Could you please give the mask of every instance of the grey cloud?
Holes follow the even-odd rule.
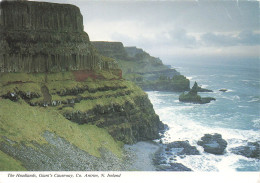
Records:
[[[87,1],[79,0],[52,0],[52,2],[67,3],[71,3],[79,6],[84,17],[84,22],[87,26],[88,21],[102,20],[105,22],[109,21],[110,22],[122,20],[130,20],[142,22],[145,22],[147,26],[154,28],[161,26],[170,25],[174,28],[179,27],[184,27],[186,30],[195,32],[208,31],[208,32],[215,31],[235,31],[247,28],[258,30],[260,26],[259,21],[259,2],[257,1],[213,0],[171,1],[148,1],[133,1],[129,0],[119,1],[95,1],[85,0]]]
[[[222,35],[224,34],[207,33],[201,36],[201,41],[203,45],[214,46],[235,46],[242,45],[251,46],[260,45],[260,34],[258,33],[254,33],[251,31],[243,31],[238,34],[239,35],[234,34]]]
[[[195,46],[196,46],[197,42],[196,38],[193,36],[188,35],[186,31],[186,30],[179,28],[181,29],[176,29],[172,31],[169,32],[169,33],[171,37],[170,42],[171,40],[172,44],[177,44],[177,46],[191,48]]]
[[[154,38],[149,38],[142,36],[144,35],[140,35],[135,39],[134,39],[125,34],[119,33],[115,33],[111,36],[113,40],[118,41],[122,40],[127,44],[138,44],[147,47],[147,45],[156,45],[171,46],[187,48],[195,48],[196,45],[197,47],[197,41],[195,37],[188,34],[186,30],[182,28],[177,28],[179,29],[176,29],[164,32],[161,32],[154,35]]]
[[[260,33],[254,33],[251,31],[244,31],[240,33],[238,37],[239,37],[239,40],[240,44],[249,45],[260,45]]]

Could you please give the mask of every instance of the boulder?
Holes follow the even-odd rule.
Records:
[[[258,142],[248,142],[247,145],[243,146],[236,147],[231,149],[231,152],[235,154],[241,155],[249,158],[255,158],[260,159],[260,141],[256,141]]]
[[[197,144],[203,147],[205,152],[207,152],[213,154],[219,155],[223,154],[225,149],[227,146],[227,142],[223,139],[222,138],[221,134],[220,134],[214,133],[216,134],[205,134]]]
[[[200,155],[199,151],[197,150],[195,146],[191,146],[188,141],[177,141],[167,144],[166,152],[168,149],[168,151],[173,150],[171,151],[176,151],[176,155]]]

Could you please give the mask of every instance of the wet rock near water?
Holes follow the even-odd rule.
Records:
[[[203,104],[210,103],[212,101],[216,100],[215,98],[211,97],[202,97],[196,93],[203,91],[202,90],[202,88],[198,86],[197,82],[195,82],[194,85],[191,90],[187,93],[182,93],[179,97],[179,101],[188,103]]]
[[[199,155],[199,151],[193,146],[190,145],[189,142],[185,141],[177,141],[167,144],[162,144],[160,149],[156,152],[153,158],[153,162],[156,167],[156,170],[159,171],[192,171],[191,169],[187,167],[180,163],[175,162],[178,155],[181,158],[185,158],[185,155]]]
[[[227,146],[227,142],[223,139],[222,138],[221,134],[220,134],[214,133],[216,134],[205,134],[197,144],[203,147],[205,152],[207,152],[213,154],[219,155],[224,154],[224,151]]]
[[[170,151],[175,152],[176,155],[200,155],[199,151],[197,150],[195,146],[191,146],[188,141],[177,141],[167,144],[166,151]]]
[[[187,167],[180,163],[171,163],[168,165],[161,165],[157,167],[157,171],[192,171],[191,169]]]
[[[231,149],[231,151],[232,153],[244,156],[248,158],[255,158],[260,159],[260,141],[256,141],[258,142],[248,142],[247,145],[243,146],[236,147]]]

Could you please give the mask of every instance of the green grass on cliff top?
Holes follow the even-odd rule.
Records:
[[[7,137],[7,138],[16,142],[23,142],[31,146],[33,141],[40,144],[44,144],[48,143],[42,135],[45,131],[49,131],[63,138],[72,144],[94,156],[100,157],[100,153],[99,148],[102,147],[106,148],[116,155],[120,157],[122,154],[120,144],[113,139],[108,133],[105,129],[99,128],[93,125],[79,125],[75,123],[71,122],[66,119],[59,113],[52,108],[48,108],[32,107],[27,104],[21,100],[18,102],[13,102],[9,100],[0,99],[0,131],[1,137],[0,141],[4,141],[3,136]],[[0,167],[1,169],[4,167]]]

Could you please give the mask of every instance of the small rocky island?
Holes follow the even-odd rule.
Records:
[[[202,89],[202,88],[198,86],[197,82],[195,82],[192,88],[189,92],[185,94],[186,93],[182,93],[179,97],[179,101],[183,102],[199,104],[204,104],[209,103],[213,100],[217,100],[215,98],[211,97],[202,97],[199,95],[198,94],[199,91],[204,91],[204,93],[206,89]]]

